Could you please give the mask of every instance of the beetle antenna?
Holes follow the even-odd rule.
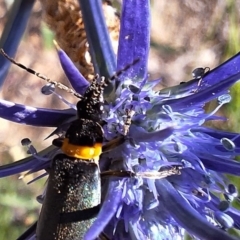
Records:
[[[5,53],[3,49],[0,49],[0,53],[7,59],[14,64],[28,72],[49,83],[52,84],[60,89],[65,91],[81,99],[82,97],[81,95],[76,92],[72,89],[63,84],[56,81],[54,81],[50,79],[46,76],[39,73],[32,69],[27,67],[22,64],[17,62],[12,58]]]
[[[114,73],[109,79],[105,79],[105,84],[107,84],[107,85],[112,81],[116,79],[123,73],[129,69],[140,61],[140,58],[137,58],[135,59],[130,63],[125,66],[121,69]]]

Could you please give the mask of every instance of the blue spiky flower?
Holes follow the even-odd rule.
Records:
[[[160,80],[148,81],[147,66],[149,47],[149,0],[143,0],[131,1],[125,0],[122,7],[121,26],[116,70],[122,68],[136,59],[140,59],[139,63],[134,65],[127,71],[120,75],[112,86],[111,91],[106,91],[103,119],[105,123],[104,128],[106,142],[124,133],[124,124],[126,120],[126,112],[131,110],[133,114],[128,136],[123,144],[101,156],[100,163],[101,170],[126,170],[134,172],[140,176],[145,173],[150,173],[151,177],[107,179],[103,187],[103,199],[101,209],[96,220],[86,234],[85,239],[95,239],[103,231],[112,239],[182,239],[185,230],[196,239],[236,239],[225,231],[232,228],[240,229],[240,212],[231,205],[232,200],[238,195],[237,189],[224,174],[240,175],[240,164],[233,159],[240,153],[239,135],[235,133],[224,132],[206,127],[204,123],[210,120],[223,120],[214,114],[220,107],[231,100],[228,90],[230,86],[240,79],[240,54],[236,55],[223,64],[204,75],[201,81],[194,79],[187,83],[159,91],[153,90]],[[41,109],[12,103],[0,100],[0,116],[11,121],[37,126],[57,127],[56,132],[62,133],[76,117],[76,112],[75,108],[64,110]],[[57,149],[51,146],[42,152],[38,153],[32,151],[32,157],[1,167],[0,172],[1,177],[26,171],[35,172],[39,170],[48,168],[53,155]],[[62,49],[58,49],[59,58],[66,75],[77,93],[83,94],[89,85]],[[218,105],[214,111],[206,114],[203,108],[205,104],[213,99],[217,99]],[[181,169],[179,174],[159,175],[165,169],[173,169],[176,165]]]

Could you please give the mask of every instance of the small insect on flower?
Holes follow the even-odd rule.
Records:
[[[198,88],[201,84],[201,83],[203,76],[205,76],[210,70],[210,68],[208,67],[204,67],[206,68],[199,67],[201,68],[196,68],[192,71],[192,75],[194,79],[198,79],[199,80],[198,84]]]
[[[196,68],[192,71],[192,75],[194,79],[201,79],[206,73],[210,71],[210,68],[208,67],[204,67],[206,68]]]
[[[201,68],[195,68],[192,72],[193,81],[194,79],[198,79],[199,80],[198,84],[198,88],[200,86],[201,82],[203,76],[207,74],[210,70],[210,68],[208,67],[204,67],[206,68],[199,67]],[[185,82],[180,82],[180,84],[183,84],[187,82]]]
[[[57,154],[52,160],[50,169],[47,169],[49,175],[47,187],[43,197],[43,204],[38,222],[35,226],[36,230],[36,238],[39,240],[68,240],[83,239],[86,232],[92,224],[100,208],[101,198],[101,177],[120,177],[163,178],[172,175],[180,174],[181,166],[173,166],[169,168],[163,168],[156,172],[147,172],[137,173],[122,170],[118,171],[107,171],[100,174],[99,165],[98,165],[102,152],[110,150],[116,146],[122,144],[126,139],[132,116],[135,113],[130,109],[126,110],[127,117],[125,122],[124,135],[106,143],[102,126],[102,119],[104,99],[103,94],[105,86],[112,80],[138,62],[137,59],[116,73],[109,80],[102,77],[96,76],[83,95],[78,94],[64,85],[54,81],[28,68],[12,59],[1,49],[2,54],[13,63],[47,82],[67,91],[80,99],[77,104],[77,112],[78,118],[71,123],[64,136],[57,139],[53,140],[53,145],[61,148],[62,153]],[[22,236],[26,237],[26,232]],[[18,239],[26,239],[22,237]]]

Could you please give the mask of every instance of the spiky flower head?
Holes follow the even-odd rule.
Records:
[[[228,90],[231,85],[240,79],[240,58],[238,54],[200,78],[196,78],[187,83],[159,91],[153,90],[160,80],[148,81],[147,70],[147,62],[149,46],[149,0],[131,1],[127,0],[123,2],[121,21],[121,26],[117,59],[117,69],[121,69],[135,59],[140,59],[139,63],[133,66],[118,78],[111,93],[105,95],[103,125],[106,142],[124,133],[124,128],[128,111],[132,112],[129,133],[123,144],[102,155],[100,161],[100,170],[126,170],[135,173],[135,178],[109,178],[103,182],[102,191],[102,206],[96,220],[85,235],[85,239],[95,239],[102,231],[111,239],[184,239],[183,234],[185,230],[196,239],[223,239],[227,240],[236,239],[225,231],[231,228],[240,229],[240,212],[231,205],[231,201],[238,195],[236,188],[224,174],[240,175],[240,164],[233,159],[240,153],[238,134],[220,131],[209,128],[203,124],[210,120],[224,120],[214,115],[221,106],[231,100]],[[17,105],[1,100],[1,116],[7,119],[37,126],[55,126],[58,133],[64,132],[68,125],[75,117],[76,113],[75,108],[64,111],[45,109],[39,109]],[[32,150],[34,156],[12,165],[5,166],[0,169],[1,177],[26,170],[37,171],[48,167],[54,153],[57,149],[51,147],[38,154]],[[74,65],[64,52],[59,48],[59,58],[65,72],[76,92],[81,94],[85,92],[89,84],[76,69]],[[212,99],[217,99],[218,105],[211,113],[205,113],[203,106]],[[175,168],[180,169],[175,174],[171,172]]]

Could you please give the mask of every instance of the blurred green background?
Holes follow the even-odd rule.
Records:
[[[236,53],[240,50],[240,0],[184,0],[180,1],[174,0],[168,1],[152,0],[152,21],[151,48],[149,62],[150,79],[163,78],[162,87],[171,86],[190,79],[192,70],[197,67],[215,67]],[[15,239],[29,226],[37,219],[40,205],[35,199],[43,190],[45,179],[29,185],[26,184],[32,177],[27,177],[20,181],[17,176],[11,176],[0,180],[0,239]],[[42,19],[43,13],[43,8],[40,2],[36,1],[27,29],[18,50],[16,57],[18,61],[55,80],[67,83],[60,66],[52,42],[54,35],[48,28]],[[59,100],[51,96],[45,96],[40,93],[40,88],[45,84],[35,77],[12,65],[0,94],[1,98],[7,100],[36,107],[67,108]],[[16,124],[0,119],[0,165],[21,159],[26,156],[25,151],[20,145],[21,138],[29,137],[33,142],[35,147],[40,150],[49,145],[53,139],[43,140],[53,129],[36,128]],[[240,132],[239,123],[240,114],[238,110],[240,85],[236,84],[231,90],[233,101],[222,109],[220,114],[225,115],[229,118],[229,122],[215,122],[210,124],[214,127],[232,131]],[[0,0],[0,33],[3,29],[7,18],[6,13],[10,6],[9,1]],[[61,92],[61,94],[71,101],[71,97]],[[212,108],[213,103],[206,107]],[[236,178],[230,178],[237,182]]]

